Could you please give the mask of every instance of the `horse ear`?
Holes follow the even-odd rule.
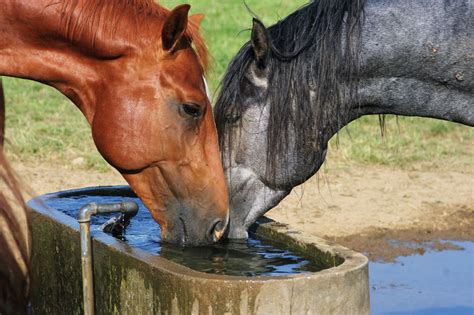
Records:
[[[190,20],[192,24],[196,25],[198,29],[199,29],[203,20],[205,16],[204,14],[198,13],[199,14],[194,14],[189,17]]]
[[[186,4],[175,7],[171,12],[170,12],[163,25],[162,32],[162,41],[163,49],[169,52],[173,52],[183,36],[186,30],[188,22],[188,13],[190,9],[190,5]]]
[[[255,57],[256,60],[259,66],[265,67],[268,57],[270,46],[270,44],[267,31],[263,23],[258,20],[254,18],[253,21],[253,25],[251,37],[251,42]]]

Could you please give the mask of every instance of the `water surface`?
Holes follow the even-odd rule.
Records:
[[[369,275],[371,290],[371,307],[373,315],[460,315],[474,315],[474,242],[451,242],[464,248],[466,250],[450,250],[439,252],[435,251],[427,252],[423,255],[414,255],[406,257],[398,257],[396,263],[378,263],[370,262],[369,267]]]
[[[124,239],[129,245],[163,257],[201,272],[220,274],[244,276],[286,276],[290,274],[299,274],[319,271],[328,267],[316,263],[300,256],[287,249],[283,246],[260,238],[252,237],[246,241],[238,241],[226,242],[204,247],[186,248],[161,242],[159,225],[153,220],[150,214],[138,198],[118,196],[77,195],[65,197],[46,199],[46,205],[76,218],[79,209],[90,202],[101,203],[111,203],[127,201],[135,201],[139,206],[139,212],[131,221],[125,232]],[[98,231],[101,225],[108,221],[113,215],[100,215],[92,217],[91,231]]]

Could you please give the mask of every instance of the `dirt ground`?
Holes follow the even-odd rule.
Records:
[[[458,249],[451,244],[441,243],[436,240],[474,240],[474,170],[470,169],[460,172],[440,170],[432,171],[421,170],[405,171],[386,167],[346,166],[324,171],[293,191],[279,206],[269,212],[268,216],[280,222],[289,224],[295,228],[332,240],[355,250],[366,253],[373,260],[392,261],[396,256],[423,253],[428,250]],[[112,185],[121,185],[126,183],[118,173],[112,170],[105,173],[86,171],[73,166],[18,163],[14,163],[14,167],[26,183],[37,195],[55,191],[89,186]]]

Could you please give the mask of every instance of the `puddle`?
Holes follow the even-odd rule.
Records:
[[[383,263],[371,262],[369,266],[369,276],[371,291],[371,306],[372,314],[377,315],[439,315],[443,314],[464,315],[474,315],[474,242],[449,242],[466,249],[464,250],[428,251],[421,255],[414,255],[406,257],[398,257],[396,263]]]
[[[293,274],[316,272],[329,267],[296,255],[282,245],[258,238],[251,238],[246,241],[229,241],[211,246],[192,248],[185,248],[160,242],[160,228],[138,198],[118,196],[76,195],[66,197],[50,198],[45,201],[46,205],[70,216],[76,218],[78,210],[83,206],[91,202],[102,203],[110,203],[126,201],[136,201],[139,205],[139,212],[131,221],[125,232],[124,239],[129,245],[160,256],[198,271],[209,273],[242,276],[286,276]],[[92,236],[94,231],[98,231],[100,226],[110,219],[114,215],[102,215],[92,217],[91,226]]]

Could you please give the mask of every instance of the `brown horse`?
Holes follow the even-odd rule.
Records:
[[[28,301],[29,279],[29,262],[30,258],[29,245],[28,220],[27,211],[23,201],[23,197],[20,191],[18,181],[15,176],[4,157],[3,153],[0,150],[0,314],[22,314],[26,312],[26,306]]]
[[[187,245],[198,245],[217,241],[222,235],[228,223],[228,195],[218,148],[217,136],[210,103],[206,94],[204,75],[207,64],[207,51],[198,31],[201,16],[188,17],[189,5],[181,5],[170,11],[149,0],[109,0],[105,1],[83,0],[0,0],[0,75],[24,78],[42,82],[59,90],[79,108],[91,125],[94,142],[105,159],[121,173],[161,226],[163,240]],[[0,104],[0,115],[4,106]]]

